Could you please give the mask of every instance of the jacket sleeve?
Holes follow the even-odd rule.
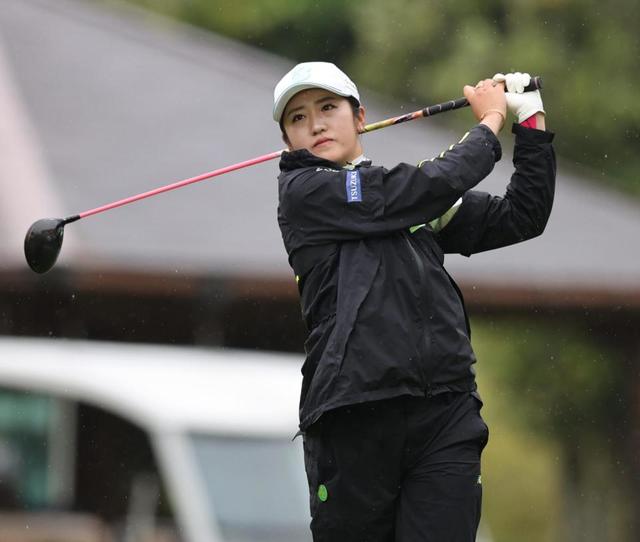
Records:
[[[438,242],[445,253],[458,253],[468,256],[472,254],[514,244],[540,235],[544,230],[552,208],[555,187],[556,163],[554,151],[551,143],[555,134],[514,125],[512,130],[516,137],[513,159],[515,170],[503,197],[493,196],[487,193],[478,191],[469,191],[463,196],[462,201],[455,214],[438,233]]]
[[[284,242],[290,247],[358,239],[370,236],[382,235],[430,220],[443,214],[461,195],[488,175],[501,155],[500,145],[494,134],[485,126],[477,125],[462,140],[433,160],[425,161],[418,166],[400,164],[391,170],[375,167],[352,170],[333,170],[329,168],[303,168],[281,174],[279,185],[279,217],[281,225],[286,224],[289,239]]]

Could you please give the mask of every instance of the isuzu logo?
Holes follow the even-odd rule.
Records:
[[[361,202],[362,200],[361,185],[359,171],[357,170],[351,170],[346,172],[346,194],[348,203],[357,202]]]

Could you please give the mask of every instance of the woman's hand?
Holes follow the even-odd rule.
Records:
[[[474,114],[480,123],[486,125],[497,135],[503,126],[506,118],[507,104],[503,85],[491,79],[486,79],[481,81],[474,87],[467,85],[463,88],[464,95],[471,107]]]
[[[506,74],[498,73],[494,75],[493,80],[506,86],[506,93],[505,95],[508,109],[517,117],[519,124],[523,123],[535,115],[536,122],[533,126],[544,131],[545,127],[544,117],[545,115],[541,96],[539,90],[525,92],[525,87],[530,84],[531,78],[528,73],[515,72]]]

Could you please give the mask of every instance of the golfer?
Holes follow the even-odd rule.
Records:
[[[335,65],[323,62],[297,64],[275,87],[273,115],[288,147],[280,161],[278,218],[285,247],[299,287],[303,317],[309,330],[300,403],[300,429],[303,436],[306,469],[310,491],[311,528],[315,542],[474,541],[480,518],[482,494],[480,460],[489,432],[480,415],[481,402],[476,385],[468,320],[460,290],[443,266],[445,253],[470,255],[524,241],[542,233],[552,208],[555,178],[555,159],[539,92],[522,92],[530,77],[520,73],[501,75],[463,88],[477,122],[456,144],[414,166],[402,162],[390,169],[373,164],[364,154],[359,135],[366,118],[356,85]],[[503,197],[471,189],[490,173],[502,154],[497,135],[506,120],[507,108],[516,115],[514,161],[515,169]]]

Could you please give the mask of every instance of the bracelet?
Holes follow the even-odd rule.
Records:
[[[480,118],[480,122],[484,119],[487,114],[491,112],[495,112],[499,114],[502,118],[502,126],[506,122],[506,118],[504,114],[501,110],[495,109],[488,109],[482,114]]]

